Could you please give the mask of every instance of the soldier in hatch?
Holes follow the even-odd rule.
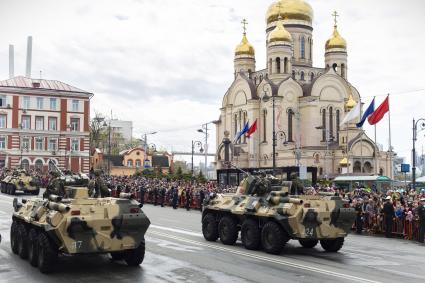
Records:
[[[103,181],[100,175],[100,171],[95,169],[94,173],[95,177],[93,181],[92,179],[89,184],[89,196],[96,198],[101,197],[110,197],[110,193],[107,187]]]
[[[60,174],[58,172],[54,171],[50,171],[49,173],[50,175],[50,179],[45,191],[43,195],[43,198],[47,198],[52,194],[53,194],[64,197],[65,195],[65,191],[63,182],[60,178]]]
[[[304,187],[301,182],[298,178],[296,174],[291,174],[291,179],[292,183],[290,191],[291,196],[292,195],[303,195],[304,193]]]

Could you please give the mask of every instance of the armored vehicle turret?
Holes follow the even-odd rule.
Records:
[[[245,248],[254,250],[262,247],[267,253],[279,254],[290,239],[298,240],[304,248],[314,248],[319,242],[325,251],[336,252],[343,246],[344,240],[351,228],[355,218],[354,209],[349,207],[349,203],[334,194],[320,195],[290,195],[292,186],[292,193],[296,187],[292,182],[282,181],[272,176],[260,176],[248,175],[241,183],[236,194],[212,194],[205,199],[202,217],[202,229],[205,240],[216,241],[219,237],[222,244],[231,245],[236,243],[240,230],[242,242]]]
[[[15,198],[13,203],[14,209],[10,234],[10,239],[12,251],[23,259],[28,259],[31,265],[37,266],[42,273],[52,272],[60,254],[74,255],[99,254],[109,253],[114,260],[124,260],[130,266],[137,266],[141,264],[144,258],[145,250],[145,241],[144,236],[150,224],[149,220],[140,208],[140,204],[128,194],[121,194],[119,198],[106,197],[102,198],[90,198],[88,192],[88,188],[84,186],[69,186],[66,180],[58,185],[64,190],[58,190],[62,195],[53,194],[52,191],[43,198],[24,199],[20,202]],[[58,181],[66,175],[56,177]]]
[[[0,185],[0,189],[2,193],[10,194],[15,196],[16,191],[23,191],[21,192],[37,195],[39,194],[40,185],[40,181],[38,177],[33,176],[29,174],[26,170],[18,168],[14,170],[12,174],[7,176],[1,181]]]

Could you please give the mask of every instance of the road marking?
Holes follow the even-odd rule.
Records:
[[[176,229],[178,228],[165,227],[151,224],[150,227],[162,230],[179,233],[182,234],[190,235],[191,236],[202,237],[204,236],[200,233],[193,232],[188,230]]]
[[[176,236],[155,231],[149,230],[148,233],[151,234],[169,238],[183,242],[206,247],[239,255],[255,259],[278,264],[287,266],[308,271],[345,279],[358,282],[377,283],[380,281],[376,281],[354,276],[314,267],[295,263],[283,260],[271,258],[246,252],[239,251],[232,249],[211,244],[204,243],[180,237]]]

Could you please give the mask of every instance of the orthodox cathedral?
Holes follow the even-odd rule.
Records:
[[[244,24],[244,30],[240,44],[236,47],[234,55],[234,80],[223,97],[220,117],[216,124],[218,146],[216,160],[219,181],[223,183],[234,183],[240,181],[240,173],[230,167],[230,162],[240,168],[250,171],[262,168],[276,168],[277,172],[285,173],[300,172],[299,167],[307,168],[307,178],[314,182],[319,178],[332,178],[339,174],[362,173],[386,175],[391,177],[391,153],[380,149],[356,124],[360,119],[355,119],[347,123],[341,123],[348,112],[360,102],[360,94],[348,80],[347,42],[339,33],[335,14],[335,23],[330,38],[325,42],[324,68],[313,67],[313,9],[307,2],[302,0],[279,0],[270,5],[266,14],[266,68],[257,70],[255,48],[249,43]],[[235,138],[247,125],[251,126],[256,123],[250,138],[243,134],[239,139]]]

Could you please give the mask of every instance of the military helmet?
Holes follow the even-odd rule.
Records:
[[[95,169],[94,172],[95,177],[96,176],[100,176],[102,172],[101,171],[100,169]]]

